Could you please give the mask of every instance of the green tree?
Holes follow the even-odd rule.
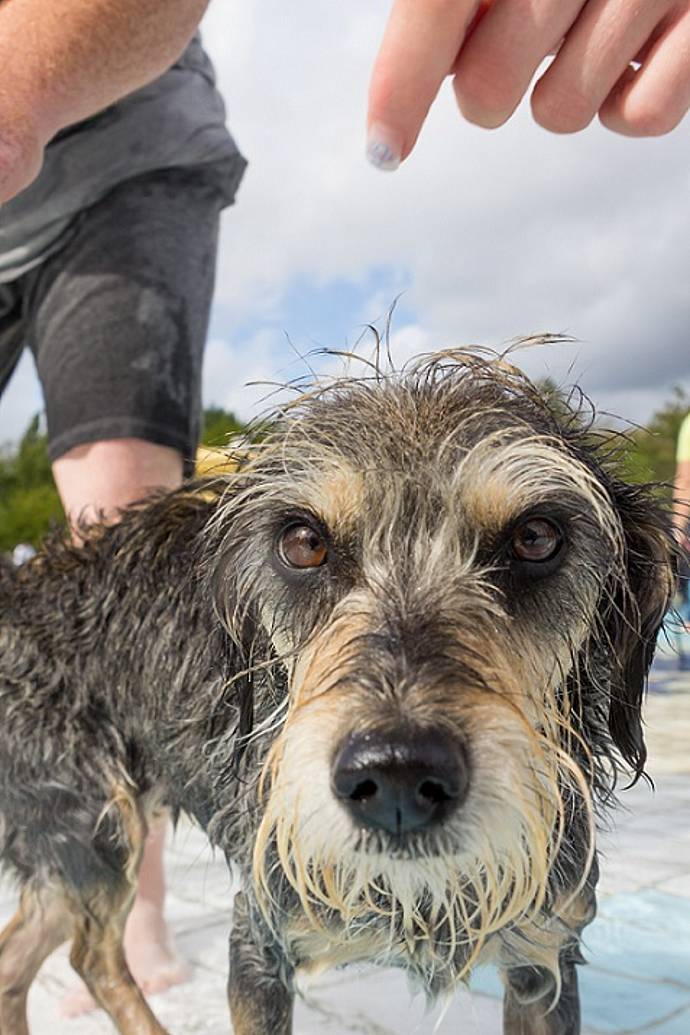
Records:
[[[231,412],[218,407],[211,407],[204,410],[201,440],[203,444],[216,447],[222,447],[226,445],[230,437],[242,433],[244,426]]]
[[[672,495],[672,485],[675,473],[675,458],[677,439],[681,423],[690,410],[690,397],[680,385],[672,389],[670,399],[654,413],[645,426],[636,428],[620,435],[600,420],[596,420],[593,430],[598,438],[611,434],[611,446],[620,463],[622,476],[632,482],[659,482],[661,493],[669,499]],[[556,414],[562,416],[567,405],[565,393],[548,377],[537,383]]]
[[[682,387],[674,386],[670,399],[653,415],[645,428],[635,430],[630,436],[631,448],[628,454],[628,473],[632,480],[639,481],[653,480],[664,484],[666,495],[671,496],[675,470],[675,460],[676,446],[681,423],[690,410],[690,398]]]
[[[19,542],[29,542],[37,546],[52,525],[64,522],[64,513],[52,479],[50,462],[47,454],[46,437],[40,430],[39,414],[32,418],[16,450],[5,450],[0,457],[0,549],[10,550]]]

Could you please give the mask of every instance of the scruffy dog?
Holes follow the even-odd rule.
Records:
[[[127,971],[120,942],[149,818],[162,804],[193,816],[243,873],[244,889],[236,898],[230,949],[229,998],[235,1035],[289,1035],[295,975],[358,960],[404,968],[431,999],[449,994],[479,962],[495,961],[505,978],[505,1031],[511,1035],[576,1035],[580,1025],[576,972],[580,931],[595,915],[595,815],[610,803],[619,770],[641,774],[646,759],[639,712],[655,639],[672,590],[674,547],[651,490],[619,480],[608,447],[574,411],[548,403],[518,370],[481,352],[437,354],[392,375],[375,368],[368,377],[314,387],[284,413],[234,477],[181,490],[128,512],[116,527],[95,529],[81,548],[55,541],[18,573],[3,572],[0,617],[0,852],[22,885],[21,907],[0,939],[0,1033],[27,1035],[26,992],[43,960],[62,940],[71,939],[71,962],[123,1035],[164,1033]]]

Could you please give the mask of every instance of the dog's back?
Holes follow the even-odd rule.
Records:
[[[56,536],[33,561],[17,570],[0,569],[0,802],[2,862],[15,868],[24,881],[42,871],[44,877],[79,888],[87,878],[98,882],[120,861],[121,824],[106,810],[122,784],[141,795],[152,791],[163,775],[169,707],[180,707],[179,674],[200,646],[199,636],[213,635],[214,617],[199,589],[195,563],[200,531],[214,508],[213,499],[186,491],[127,513],[119,525],[94,529],[81,547]],[[156,740],[162,750],[150,750]]]

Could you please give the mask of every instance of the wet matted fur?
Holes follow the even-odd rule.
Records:
[[[668,522],[649,487],[626,485],[616,473],[609,442],[574,410],[548,404],[527,378],[501,358],[461,351],[433,355],[404,369],[314,386],[287,409],[235,476],[182,489],[126,513],[116,527],[94,529],[80,548],[54,540],[29,566],[2,573],[0,613],[0,847],[4,864],[22,883],[21,908],[0,939],[0,1034],[25,1035],[27,989],[46,955],[64,939],[72,939],[72,962],[121,1033],[163,1033],[127,971],[120,943],[148,820],[162,804],[194,817],[243,874],[231,935],[229,995],[235,1035],[289,1035],[295,979],[326,967],[364,960],[405,968],[430,999],[450,994],[478,962],[494,961],[505,979],[505,1031],[511,1035],[576,1035],[580,1026],[576,971],[580,932],[595,913],[595,818],[610,805],[619,772],[643,773],[645,753],[640,714],[647,669],[673,586],[674,548]]]

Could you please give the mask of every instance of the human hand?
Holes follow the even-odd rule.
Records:
[[[690,0],[395,0],[371,78],[368,119],[368,156],[375,165],[392,170],[411,153],[422,125],[445,77],[451,74],[457,102],[464,118],[488,129],[500,126],[514,113],[543,58],[555,53],[554,59],[531,91],[533,118],[546,129],[562,134],[583,130],[596,115],[611,130],[633,136],[661,135],[675,128],[690,107]]]

